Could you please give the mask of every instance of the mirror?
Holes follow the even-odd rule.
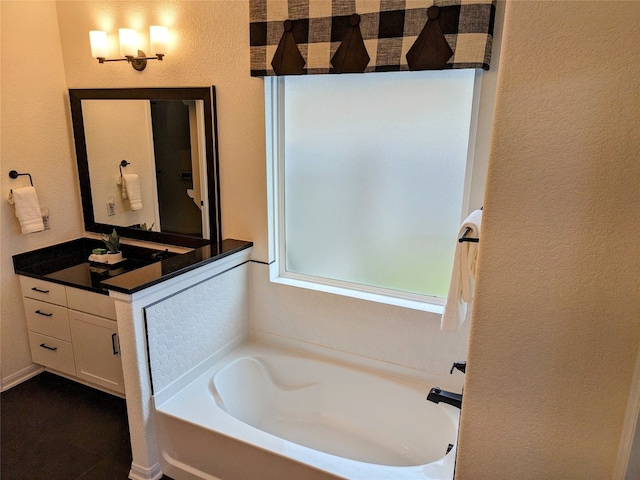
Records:
[[[108,233],[115,227],[123,237],[195,247],[208,243],[221,242],[215,87],[193,87],[187,88],[84,89],[69,89],[85,229],[90,232]]]

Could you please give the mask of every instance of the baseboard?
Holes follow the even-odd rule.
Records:
[[[31,364],[30,366],[23,369],[17,372],[1,379],[1,391],[3,392],[33,377],[44,371],[44,367],[40,365],[36,364]]]
[[[149,468],[145,468],[135,464],[136,463],[132,463],[128,478],[131,480],[159,480],[163,475],[160,463],[156,463],[156,464]]]

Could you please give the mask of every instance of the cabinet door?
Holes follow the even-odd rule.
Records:
[[[124,393],[123,377],[116,322],[111,320],[80,312],[69,310],[69,317],[77,377],[107,388],[120,393]]]

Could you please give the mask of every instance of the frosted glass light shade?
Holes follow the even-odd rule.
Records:
[[[136,30],[127,28],[120,28],[119,31],[119,35],[120,51],[121,55],[126,56],[131,56],[136,57],[138,50],[138,38]]]
[[[89,32],[90,36],[91,51],[93,58],[108,58],[108,46],[107,33],[104,31],[93,30]]]
[[[166,27],[162,26],[150,26],[150,44],[152,53],[158,55],[166,55],[168,48],[168,31]]]

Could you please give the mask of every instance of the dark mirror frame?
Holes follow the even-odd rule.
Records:
[[[123,237],[195,248],[211,243],[221,243],[221,222],[219,176],[217,121],[215,87],[159,88],[76,89],[69,89],[72,120],[85,230],[96,233],[110,233],[114,226],[95,222],[83,117],[81,101],[85,99],[117,99],[164,100],[203,100],[204,108],[206,162],[207,168],[206,174],[210,217],[210,240],[192,236],[160,232],[155,232],[127,227],[116,226],[118,233]]]

